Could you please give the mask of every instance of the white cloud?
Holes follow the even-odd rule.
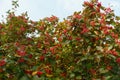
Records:
[[[77,11],[81,11],[83,7],[82,6],[83,2],[86,1],[86,0],[51,0],[53,1],[49,0],[35,0],[37,1],[33,0],[19,0],[19,4],[20,6],[17,10],[17,14],[19,14],[23,12],[28,11],[28,13],[31,19],[36,20],[38,20],[38,18],[42,18],[53,14],[54,15],[55,15],[61,18],[64,18],[72,14],[73,14],[73,12]],[[120,12],[120,0],[100,0],[98,1],[102,2],[103,6],[108,7],[112,5],[114,6],[112,7],[111,7],[114,11],[115,9],[115,13],[120,15],[119,10]],[[4,14],[5,16],[5,12],[10,9],[11,9],[12,5],[11,7],[11,1],[13,0],[0,0],[0,21],[1,19],[1,15],[3,15]],[[87,0],[88,1],[90,0]]]
[[[0,9],[0,21],[5,19],[2,18],[2,14],[5,18],[6,15],[6,12],[10,9],[12,8],[11,3],[12,5],[11,0],[1,0],[0,3],[1,8]]]
[[[62,5],[65,10],[68,11],[72,11],[70,10],[74,11],[82,9],[82,6],[83,0],[56,0],[58,5]]]
[[[120,3],[117,1],[110,1],[110,5],[113,6],[114,9],[118,8],[116,9],[120,8],[120,4],[119,6]]]
[[[111,0],[110,1],[108,0],[100,0],[98,1],[102,2],[103,5],[107,7],[112,7],[110,6],[115,7],[119,7],[120,5],[119,6],[120,2],[117,0],[112,1],[114,0],[111,1]]]
[[[57,11],[58,15],[58,16],[60,19],[61,20],[64,18],[68,18],[66,17],[71,15],[76,11],[81,11],[83,7],[82,5],[84,1],[85,0],[56,0],[57,6],[58,11],[57,9],[58,13]]]

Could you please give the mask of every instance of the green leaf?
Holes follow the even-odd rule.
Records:
[[[77,80],[81,80],[83,78],[81,76],[77,76],[76,78]]]
[[[74,72],[73,74],[72,72],[70,75],[70,78],[74,78],[75,76]]]
[[[26,76],[22,76],[24,77],[20,78],[20,80],[28,80],[30,79]]]

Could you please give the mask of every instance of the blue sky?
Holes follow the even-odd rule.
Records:
[[[82,5],[85,0],[19,0],[19,5],[20,7],[18,8],[16,13],[17,15],[23,12],[26,12],[27,11],[30,18],[31,19],[36,21],[45,17],[50,17],[48,16],[54,15],[60,18],[61,19],[65,18],[70,15],[73,14],[74,11],[81,11],[83,9]],[[120,16],[120,0],[99,0],[104,6],[108,7],[112,5],[111,9],[112,8],[114,10],[116,15]],[[2,20],[2,19],[1,15],[5,15],[6,11],[10,9],[11,9],[12,5],[11,7],[11,1],[13,0],[0,0],[0,20]]]

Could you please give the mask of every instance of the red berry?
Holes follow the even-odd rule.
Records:
[[[19,63],[23,63],[25,61],[24,58],[20,58],[18,61]]]
[[[0,24],[0,29],[2,29],[2,26]]]
[[[97,6],[100,7],[101,7],[101,2],[98,2]]]
[[[81,19],[82,16],[78,14],[75,14],[73,17],[76,19]]]
[[[6,64],[5,60],[0,60],[0,66],[4,66]]]
[[[32,72],[31,70],[25,70],[25,72],[26,74],[30,74],[31,76]]]
[[[44,73],[42,71],[38,71],[37,74],[39,76],[40,76]]]
[[[85,6],[86,5],[89,5],[89,2],[88,1],[84,1]]]
[[[19,51],[16,51],[19,56],[21,56],[21,57],[26,55],[26,52],[18,50]]]
[[[76,40],[79,41],[82,39],[78,37],[77,36]]]
[[[90,24],[90,25],[94,27],[95,25],[95,21],[91,21]]]
[[[55,54],[55,47],[50,47],[50,50],[52,54]]]
[[[106,66],[107,70],[111,70],[112,68],[112,66],[107,66],[107,68]]]
[[[110,50],[109,53],[115,56],[118,56],[118,53],[114,50]]]
[[[116,62],[120,64],[120,57],[116,59]]]
[[[63,30],[63,33],[66,34],[67,32],[67,30]]]
[[[21,33],[22,32],[26,30],[25,29],[22,25],[20,28]]]
[[[4,70],[0,68],[0,73],[4,71]]]
[[[62,77],[66,77],[68,75],[64,72],[59,75]]]
[[[15,42],[15,46],[19,46],[21,44],[19,42]]]
[[[45,57],[44,56],[40,56],[40,61],[44,61]]]
[[[47,74],[51,74],[53,72],[49,69],[45,69],[45,70]]]
[[[31,54],[27,57],[32,58],[34,56]]]

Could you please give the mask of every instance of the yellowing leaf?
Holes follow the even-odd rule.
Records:
[[[93,32],[97,35],[99,35],[97,31],[95,31]]]
[[[32,74],[32,76],[36,75],[37,73],[37,71],[34,71]]]
[[[17,54],[13,55],[16,57],[21,57]]]
[[[54,75],[48,74],[45,75],[48,77],[52,77]]]

